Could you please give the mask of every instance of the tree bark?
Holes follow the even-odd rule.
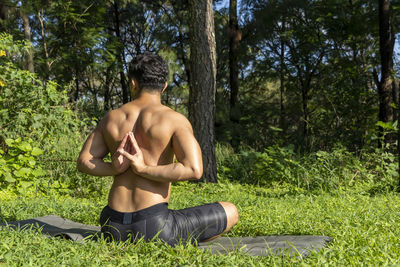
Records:
[[[21,18],[23,22],[24,33],[24,37],[27,42],[29,42],[29,50],[26,54],[26,65],[25,67],[29,72],[34,73],[34,69],[33,50],[31,43],[30,44],[31,38],[31,31],[29,22],[29,18],[23,9],[21,6],[20,11]]]
[[[112,73],[111,68],[111,66],[107,68],[105,76],[104,93],[104,111],[109,111],[111,108],[110,104],[111,98],[110,93],[111,77],[110,73]]]
[[[285,134],[287,129],[286,117],[285,100],[285,48],[285,42],[283,38],[284,37],[281,37],[280,44],[280,94],[280,118],[279,123],[280,127],[282,130],[283,134]],[[282,24],[282,32],[286,31],[286,24],[284,19],[283,17]]]
[[[392,86],[392,93],[393,103],[395,104],[395,108],[393,108],[393,121],[398,120],[399,116],[398,117],[399,109],[399,85],[398,81],[394,78],[393,77]],[[398,127],[400,126],[399,124]]]
[[[231,144],[233,148],[237,149],[240,144],[240,132],[239,128],[240,114],[240,109],[238,104],[239,84],[238,52],[239,44],[241,37],[241,32],[239,28],[237,16],[237,0],[230,0],[229,11],[229,22],[228,26],[229,40],[229,72],[230,94],[230,112],[229,117],[232,124],[232,135]]]
[[[8,19],[9,15],[9,7],[6,5],[2,4],[0,7],[0,22],[1,24],[3,19],[4,20]]]
[[[238,99],[239,82],[238,55],[238,51],[239,43],[241,39],[241,33],[239,29],[237,15],[237,0],[230,0],[229,13],[229,23],[228,27],[229,37],[229,69],[230,73],[229,77],[230,87],[230,121],[237,123],[239,120],[239,114],[237,105]]]
[[[76,89],[75,87],[74,98],[74,100],[76,103],[79,97],[79,77],[77,72],[76,74],[75,81],[75,85]]]
[[[308,107],[309,93],[309,86],[308,84],[302,86],[302,99],[303,119],[303,137],[305,145],[305,149],[308,150],[309,148],[309,126],[310,116]]]
[[[394,99],[396,100],[396,110],[395,117],[394,117],[397,121],[397,146],[398,164],[398,168],[399,178],[400,176],[400,118],[399,101],[400,103],[399,94],[400,80],[398,80],[394,79],[393,84],[393,89],[395,97]],[[397,192],[400,192],[400,179],[399,179],[397,188]]]
[[[381,72],[381,78],[378,84],[379,106],[379,121],[388,122],[393,120],[392,99],[392,83],[393,61],[393,53],[394,41],[395,37],[392,29],[390,23],[390,7],[389,0],[379,0],[379,34],[380,38],[379,42],[380,46]]]
[[[120,42],[119,46],[119,49],[117,49],[117,54],[119,70],[121,86],[123,99],[122,98],[124,104],[125,103],[129,102],[129,94],[124,72],[123,68],[124,64],[123,60],[124,56],[123,57],[124,49],[120,31],[120,25],[118,1],[114,0],[113,7],[114,7],[115,21],[115,32],[118,42]]]
[[[199,143],[202,150],[203,160],[203,181],[212,182],[217,182],[217,173],[215,151],[215,135],[214,131],[215,115],[216,74],[216,55],[214,23],[212,4],[212,0],[189,0],[190,26],[190,72],[191,70],[189,101],[189,118],[193,126],[195,136]]]
[[[45,76],[45,80],[47,80],[51,69],[52,62],[50,62],[50,56],[47,47],[46,36],[45,32],[44,21],[42,16],[44,11],[43,9],[42,9],[38,11],[37,16],[40,23],[41,29],[41,34],[45,56],[45,61],[48,73]]]

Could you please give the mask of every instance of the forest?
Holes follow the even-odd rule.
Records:
[[[232,236],[287,234],[324,234],[335,238],[334,244],[325,251],[305,259],[282,257],[257,259],[237,254],[220,257],[200,253],[192,247],[183,246],[175,251],[162,245],[140,244],[133,248],[125,244],[126,254],[116,245],[99,244],[106,253],[98,258],[99,250],[89,243],[80,253],[75,245],[49,240],[31,233],[26,237],[0,229],[5,241],[0,241],[0,263],[27,264],[40,265],[49,264],[96,265],[101,258],[111,265],[143,264],[141,257],[156,246],[162,252],[147,259],[152,267],[159,261],[174,265],[281,265],[285,264],[386,265],[398,263],[400,242],[394,237],[399,235],[400,171],[400,0],[169,0],[165,1],[111,0],[0,0],[0,220],[7,221],[54,213],[87,224],[98,224],[97,218],[112,181],[79,173],[76,169],[76,160],[84,140],[106,113],[132,100],[127,73],[129,61],[147,51],[161,55],[169,65],[168,87],[162,95],[162,104],[188,117],[203,153],[204,171],[201,183],[186,182],[173,184],[171,207],[180,208],[224,197],[238,206],[241,222],[227,235]],[[23,251],[27,257],[17,257]],[[257,202],[258,211],[251,207]],[[73,255],[73,259],[61,255]]]

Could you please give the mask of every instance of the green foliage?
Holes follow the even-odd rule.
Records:
[[[6,138],[29,137],[36,141],[41,145],[48,144],[50,140],[62,134],[70,134],[74,132],[78,132],[80,125],[77,114],[68,109],[66,91],[59,92],[57,83],[49,81],[44,83],[35,77],[35,75],[20,69],[16,64],[12,62],[12,55],[19,52],[15,47],[19,48],[20,54],[24,49],[20,43],[16,42],[12,45],[9,45],[10,37],[5,35],[1,35],[0,40],[0,49],[6,49],[7,57],[0,57],[3,63],[0,67],[0,79],[4,84],[0,89],[0,118],[1,132],[0,137],[4,140]]]
[[[12,157],[7,159],[14,168],[4,171],[4,176],[7,180],[16,179],[17,181],[34,180],[39,177],[39,165],[47,172],[48,176],[45,183],[37,181],[41,190],[50,190],[54,189],[62,191],[75,190],[81,190],[82,184],[89,185],[96,178],[89,178],[85,175],[77,174],[75,162],[87,132],[96,125],[91,118],[87,118],[84,113],[79,113],[75,106],[69,104],[66,91],[54,82],[49,81],[43,82],[37,79],[35,75],[21,69],[13,60],[14,56],[24,51],[23,43],[14,41],[9,35],[0,34],[0,51],[5,51],[0,58],[2,65],[0,65],[0,120],[0,148],[11,153],[6,157]],[[15,152],[16,146],[19,141],[30,145],[35,150]],[[31,166],[26,158],[35,156],[35,165]],[[30,155],[37,153],[39,147],[45,152],[41,155]],[[95,183],[92,191],[101,191]],[[29,172],[27,167],[33,167]],[[8,175],[13,174],[13,179]],[[9,139],[15,142],[5,141]]]
[[[250,150],[242,151],[236,155],[230,148],[219,145],[217,149],[218,167],[219,178],[262,186],[270,186],[275,183],[290,185],[295,190],[319,191],[321,190],[330,192],[342,187],[353,186],[360,183],[372,183],[371,192],[391,190],[396,187],[398,176],[396,158],[394,154],[378,149],[373,152],[362,151],[359,155],[353,153],[342,147],[338,147],[329,152],[325,151],[320,151],[304,155],[300,155],[294,151],[294,146],[282,147],[275,146],[266,148],[263,153]]]
[[[35,146],[32,139],[23,142],[20,137],[16,139],[6,139],[5,142],[7,146],[6,152],[0,149],[0,187],[4,188],[11,185],[14,188],[20,188],[24,189],[38,182],[46,173],[38,163],[37,161],[39,156],[43,154],[43,151],[39,148]]]

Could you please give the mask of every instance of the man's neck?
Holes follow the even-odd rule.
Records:
[[[142,91],[134,100],[138,102],[149,104],[161,104],[161,97],[160,93],[156,92],[154,92]]]

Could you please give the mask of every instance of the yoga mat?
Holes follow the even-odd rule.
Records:
[[[220,237],[208,242],[201,242],[197,245],[199,249],[207,250],[214,254],[225,254],[235,250],[253,256],[288,255],[298,257],[305,257],[313,252],[317,252],[328,244],[332,239],[326,236],[302,235],[283,235],[281,236],[268,236],[246,237]],[[41,228],[44,235],[51,237],[61,237],[79,242],[86,238],[91,238],[96,239],[96,235],[100,230],[100,226],[87,225],[79,223],[54,215],[47,216],[13,222],[1,223],[0,227],[7,227],[24,230],[33,227],[37,227]]]

